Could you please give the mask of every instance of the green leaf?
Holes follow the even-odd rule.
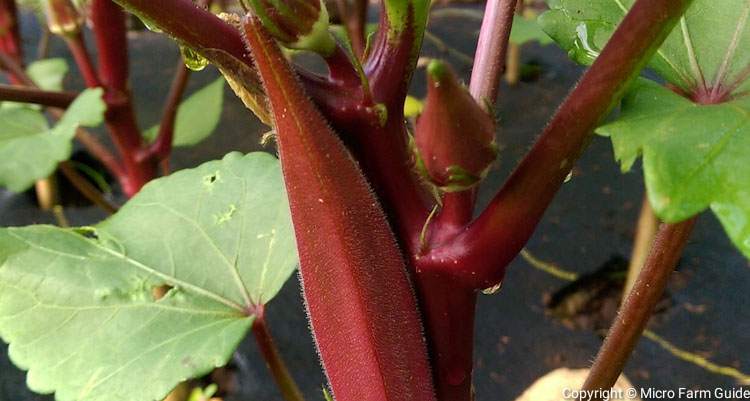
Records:
[[[616,157],[620,161],[623,171],[628,171],[638,156],[642,154],[645,179],[650,201],[659,217],[669,222],[684,220],[710,207],[719,218],[731,239],[746,256],[750,257],[750,169],[750,97],[746,96],[733,101],[715,105],[698,105],[651,81],[640,80],[623,100],[621,114],[617,120],[598,128],[597,133],[611,137]]]
[[[671,222],[684,220],[710,207],[718,217],[732,240],[746,256],[750,257],[750,166],[747,160],[750,150],[750,81],[750,2],[743,0],[696,0],[650,62],[649,67],[675,88],[675,93],[650,81],[642,80],[632,86],[623,101],[621,115],[613,122],[599,128],[597,132],[612,137],[616,157],[621,163],[624,171],[629,170],[639,155],[643,156],[644,174],[650,202],[659,217]],[[551,10],[542,16],[541,22],[545,30],[578,62],[588,64],[594,60],[634,0],[550,0]]]
[[[207,138],[215,130],[219,123],[223,106],[224,78],[219,79],[197,91],[180,104],[176,118],[173,146],[192,146]],[[147,130],[143,135],[152,142],[158,134],[159,124]]]
[[[255,307],[269,302],[294,270],[297,261],[293,234],[278,161],[268,154],[255,153],[244,156],[234,152],[224,158],[150,182],[115,215],[95,227],[68,229],[46,226],[0,229],[0,336],[9,343],[11,361],[28,372],[28,385],[41,394],[55,392],[58,401],[161,400],[177,383],[225,364],[252,324]],[[156,288],[169,288],[163,297],[155,296]]]
[[[50,129],[46,119],[40,111],[26,107],[16,107],[0,108],[0,185],[16,192],[25,190],[32,186],[36,180],[46,178],[55,170],[58,163],[69,158],[72,150],[72,140],[78,126],[96,126],[101,123],[105,109],[105,105],[101,98],[103,93],[101,89],[90,89],[83,92],[68,109],[57,125]]]
[[[61,58],[53,58],[49,59],[44,59],[31,63],[27,68],[27,73],[32,80],[41,88],[46,90],[59,91],[63,89],[63,80],[69,69],[66,61]]]
[[[689,93],[696,93],[704,85],[710,89],[718,84],[727,85],[740,79],[744,82],[732,91],[738,93],[750,89],[747,79],[750,72],[750,25],[748,21],[750,3],[745,0],[695,0],[678,24],[652,59],[649,66],[664,79]],[[542,27],[576,62],[589,65],[599,53],[632,4],[634,0],[548,0],[551,10],[539,17]]]
[[[553,40],[542,29],[538,22],[536,17],[532,18],[526,18],[515,14],[509,42],[519,45],[529,42],[536,41],[543,45],[553,43]]]

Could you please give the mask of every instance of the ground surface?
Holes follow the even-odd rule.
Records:
[[[570,328],[545,312],[544,298],[568,284],[530,266],[519,257],[510,267],[504,287],[497,294],[479,299],[475,384],[478,401],[512,400],[537,378],[556,367],[587,367],[602,341],[593,330]],[[750,265],[729,243],[715,219],[707,214],[700,218],[695,233],[670,286],[671,305],[652,322],[650,329],[682,348],[744,371],[750,371],[750,324],[745,306],[750,303]],[[640,171],[622,175],[613,161],[608,140],[596,137],[527,246],[536,257],[579,273],[592,272],[616,255],[628,255],[642,192]],[[538,80],[502,88],[498,111],[503,126],[498,137],[503,148],[498,167],[489,175],[481,197],[486,202],[514,164],[520,158],[581,73],[557,48],[531,45],[524,48],[523,59],[541,64],[542,72]],[[307,328],[296,279],[290,281],[269,307],[270,326],[283,353],[309,400],[322,400],[320,389],[324,382]],[[625,371],[636,386],[667,389],[681,387],[710,389],[736,386],[736,381],[676,359],[651,340],[642,339]],[[175,46],[154,34],[139,34],[131,50],[136,59],[133,85],[143,126],[150,126],[158,119],[161,102],[167,91],[177,54]],[[223,120],[216,134],[197,147],[176,151],[173,162],[175,168],[191,167],[208,160],[219,158],[231,150],[250,151],[258,149],[257,140],[266,129],[253,120],[231,93],[227,92]],[[281,400],[250,337],[241,345],[235,363],[239,368],[240,392],[230,399],[275,401]],[[0,226],[52,222],[51,217],[36,210],[30,196],[0,192]],[[9,364],[4,345],[0,345],[0,401],[27,401],[51,398],[32,394],[24,387],[24,374]],[[432,32],[457,50],[472,55],[477,20],[456,18]],[[67,213],[73,224],[89,224],[102,217],[97,210],[90,208],[68,208]],[[212,80],[214,71],[195,74],[190,87],[195,88]],[[465,77],[471,68],[454,56],[448,57]],[[417,81],[414,92],[420,94],[424,86]],[[431,55],[440,54],[433,45],[427,47]],[[58,46],[53,46],[53,53],[63,54]]]

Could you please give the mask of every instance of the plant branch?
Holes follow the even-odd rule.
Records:
[[[245,50],[240,33],[237,29],[201,7],[197,7],[191,0],[114,0],[119,4],[140,17],[156,24],[160,29],[180,42],[201,53],[211,61],[219,65],[223,64],[207,54],[203,54],[202,50],[213,49],[232,57],[243,62],[248,66],[253,68],[252,60],[249,53]]]
[[[62,161],[58,167],[63,174],[80,193],[90,201],[102,209],[109,214],[115,214],[119,208],[106,200],[103,196],[92,184],[79,174],[74,166],[68,161]]]
[[[389,112],[397,113],[399,110],[391,110],[391,106],[398,106],[403,109],[403,102],[414,70],[421,45],[426,21],[419,21],[418,16],[426,13],[427,5],[423,5],[421,1],[415,0],[404,1],[384,0],[381,4],[381,16],[377,36],[372,45],[373,48],[364,67],[372,89],[376,102],[385,102]],[[398,3],[406,9],[403,17],[404,21],[392,21],[386,2]],[[404,25],[398,30],[392,27],[398,24]]]
[[[472,220],[474,211],[477,193],[477,188],[472,188],[467,190],[455,192],[447,192],[442,195],[442,205],[438,214],[435,218],[434,225],[435,229],[431,231],[430,242],[433,244],[439,244],[448,239],[452,238],[457,232],[465,227]]]
[[[129,67],[126,16],[123,10],[111,0],[91,0],[90,18],[93,24],[98,53],[98,61],[100,80],[105,90],[104,98],[107,105],[105,120],[112,139],[122,159],[127,178],[121,184],[126,195],[130,197],[139,191],[142,186],[156,175],[156,164],[140,161],[139,157],[143,144],[141,133],[136,121],[129,84]]]
[[[469,88],[472,95],[485,108],[489,110],[495,103],[499,86],[505,67],[507,49],[517,0],[488,0],[486,6],[477,46]]]
[[[380,27],[371,52],[363,68],[370,86],[373,102],[385,107],[387,119],[382,126],[376,119],[363,120],[353,123],[333,118],[332,123],[352,151],[383,204],[398,237],[408,252],[417,252],[419,247],[419,234],[430,212],[428,196],[414,173],[411,153],[408,144],[408,135],[403,116],[403,106],[410,79],[414,70],[423,35],[426,12],[429,4],[421,0],[398,1],[385,0],[381,6],[381,16]],[[391,21],[386,2],[392,7],[403,7],[403,21]]]
[[[29,103],[58,108],[66,108],[74,101],[78,94],[73,92],[53,91],[48,91],[35,88],[20,86],[0,84],[0,101],[9,101],[25,103]]]
[[[274,342],[267,325],[263,311],[263,306],[258,308],[259,312],[254,320],[252,330],[259,348],[268,368],[276,383],[283,397],[287,401],[304,401],[304,398],[298,386],[291,375],[281,355]]]
[[[544,130],[540,138],[518,166],[484,212],[463,231],[447,244],[432,250],[420,260],[423,267],[452,271],[456,279],[478,289],[492,287],[502,280],[506,266],[521,250],[532,234],[541,217],[576,161],[587,145],[593,130],[622,96],[628,85],[639,73],[690,4],[691,0],[637,0],[595,62],[568,97]]]
[[[171,152],[174,134],[175,124],[178,109],[190,76],[190,70],[185,66],[184,61],[180,57],[177,67],[164,108],[157,137],[148,150],[148,157],[155,157],[159,161],[163,161],[167,160]]]
[[[662,224],[659,230],[653,247],[631,293],[626,299],[617,316],[583,386],[584,390],[608,389],[612,387],[621,373],[628,358],[646,326],[655,306],[662,296],[670,275],[677,263],[688,240],[695,222],[695,217],[683,222],[672,224]]]
[[[99,65],[99,73],[102,84],[108,91],[117,91],[111,96],[125,96],[129,90],[128,84],[129,70],[128,47],[127,39],[126,16],[122,9],[110,0],[91,0],[90,17],[94,27],[95,40],[97,45]]]
[[[65,36],[65,42],[74,58],[75,61],[87,87],[91,88],[101,86],[97,71],[95,69],[81,33],[80,32],[70,36]]]

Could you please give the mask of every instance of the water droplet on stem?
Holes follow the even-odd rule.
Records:
[[[180,45],[180,51],[184,62],[187,68],[194,71],[201,71],[206,68],[209,63],[208,59],[204,57],[191,48]]]

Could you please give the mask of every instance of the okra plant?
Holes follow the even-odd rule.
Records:
[[[67,156],[54,141],[69,143],[78,127],[96,125],[103,115],[120,156],[106,155],[130,199],[116,214],[94,226],[73,228],[34,226],[0,230],[0,333],[15,364],[28,372],[28,385],[38,393],[55,393],[58,400],[161,399],[179,383],[225,364],[248,331],[252,331],[285,400],[304,399],[271,339],[265,318],[265,307],[298,265],[312,334],[328,381],[328,395],[340,401],[472,401],[474,314],[478,293],[499,288],[507,266],[521,250],[595,132],[612,137],[616,157],[627,171],[642,154],[649,202],[663,220],[646,261],[591,370],[584,389],[612,387],[658,301],[688,239],[696,214],[711,206],[740,250],[750,257],[750,172],[744,158],[749,145],[750,2],[737,0],[551,0],[539,24],[577,62],[591,65],[536,141],[484,210],[475,211],[477,190],[498,155],[494,109],[517,0],[488,0],[469,86],[463,86],[447,63],[434,59],[426,65],[428,88],[424,108],[413,127],[404,118],[404,102],[418,59],[430,7],[430,0],[381,0],[377,33],[366,35],[367,1],[338,1],[345,34],[333,34],[326,5],[319,0],[242,0],[217,3],[186,0],[88,0],[74,7],[67,1],[48,0],[51,30],[62,32],[91,88],[77,97],[34,81],[21,67],[15,2],[0,0],[0,50],[12,87],[0,87],[1,100],[42,104],[52,115],[69,105],[55,128],[11,133],[6,148],[20,149],[19,141],[39,141],[61,153],[55,156],[35,155],[53,166]],[[278,155],[238,153],[149,182],[177,139],[175,117],[185,78],[176,79],[163,121],[151,144],[136,130],[128,86],[125,10],[177,42],[191,65],[215,64],[233,91],[258,118],[272,126]],[[40,127],[46,123],[38,109],[14,104],[4,107],[3,125],[19,125],[28,114]],[[326,74],[318,74],[289,61],[287,49],[314,53],[328,65]],[[84,16],[91,21],[99,56],[96,68],[87,58],[78,28]],[[660,77],[657,82],[638,77],[646,66]],[[8,166],[7,186],[20,173]],[[49,168],[25,181],[43,178]]]

